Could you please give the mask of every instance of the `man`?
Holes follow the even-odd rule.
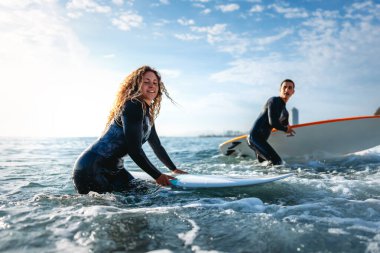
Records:
[[[266,103],[262,111],[253,126],[248,137],[249,146],[255,151],[259,162],[268,161],[274,165],[282,164],[282,160],[275,150],[271,147],[267,141],[273,128],[284,132],[292,136],[296,133],[289,125],[289,114],[286,108],[286,104],[295,91],[295,85],[293,81],[289,79],[285,79],[280,86],[280,97],[271,97]]]

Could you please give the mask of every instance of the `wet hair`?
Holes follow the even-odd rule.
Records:
[[[282,81],[280,85],[280,89],[281,88],[283,83],[285,82],[289,82],[293,83],[293,88],[295,88],[295,83],[290,79],[286,79]]]

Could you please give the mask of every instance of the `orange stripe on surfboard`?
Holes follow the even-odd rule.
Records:
[[[356,120],[365,119],[369,119],[380,118],[380,116],[374,115],[376,116],[358,116],[356,117],[340,118],[328,120],[319,121],[307,123],[299,124],[291,126],[292,128],[296,128],[301,127],[314,125],[330,123],[346,121]]]

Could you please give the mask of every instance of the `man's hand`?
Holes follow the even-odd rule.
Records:
[[[290,126],[289,124],[287,127],[287,133],[286,131],[287,137],[291,137],[295,135],[296,133]]]

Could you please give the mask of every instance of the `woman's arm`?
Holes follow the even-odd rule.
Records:
[[[158,179],[162,174],[149,160],[146,155],[142,148],[143,119],[144,117],[143,113],[142,104],[138,101],[128,101],[123,109],[121,118],[123,126],[123,130],[126,142],[127,147],[127,151],[130,156],[135,163],[142,169],[155,179]]]
[[[161,162],[172,171],[175,173],[180,174],[186,174],[188,173],[184,171],[177,168],[172,161],[169,156],[165,149],[161,144],[160,137],[159,139],[156,131],[156,127],[153,125],[151,132],[150,130],[150,135],[148,141],[150,146],[152,147],[153,151]]]
[[[176,167],[172,161],[164,148],[161,143],[156,131],[155,126],[154,124],[151,130],[150,135],[148,139],[148,141],[154,152],[161,162],[167,167],[171,170],[173,171],[177,168]]]
[[[153,125],[148,141],[154,152],[163,164],[175,173],[180,174],[186,174],[188,173],[177,168],[176,167],[172,161],[164,148],[161,144],[160,140],[157,134],[155,127],[155,125]]]

